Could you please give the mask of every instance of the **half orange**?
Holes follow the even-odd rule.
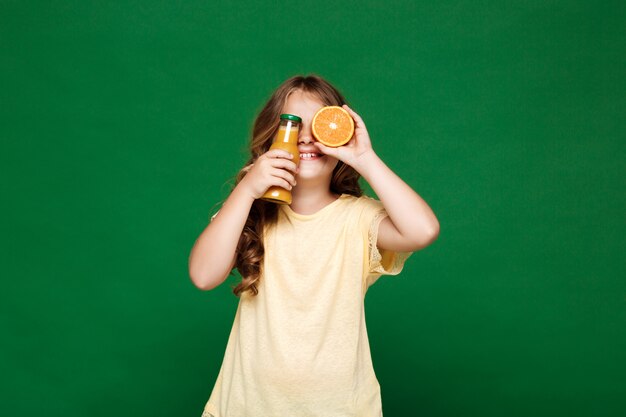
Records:
[[[354,122],[351,116],[344,108],[337,106],[326,106],[317,111],[313,118],[311,126],[312,132],[316,139],[321,143],[330,147],[338,147],[343,145],[350,141],[354,133]]]

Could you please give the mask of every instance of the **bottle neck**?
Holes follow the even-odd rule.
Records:
[[[292,122],[290,122],[283,125],[282,122],[275,137],[274,142],[279,142],[286,143],[297,144],[298,138],[299,129],[299,125]]]

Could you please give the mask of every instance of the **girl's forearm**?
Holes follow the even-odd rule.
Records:
[[[439,232],[439,223],[434,213],[425,201],[408,185],[389,168],[373,150],[361,156],[354,167],[370,185],[385,208],[393,224],[401,235],[408,240],[415,240],[424,236],[436,236]]]
[[[254,200],[241,181],[235,188],[219,210],[219,214],[212,220],[197,239],[191,251],[189,259],[189,274],[194,285],[203,290],[208,290],[216,287],[224,281],[234,266],[236,248]]]

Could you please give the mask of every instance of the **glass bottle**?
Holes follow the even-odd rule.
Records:
[[[282,149],[294,155],[292,160],[297,166],[299,163],[298,136],[302,119],[300,117],[290,114],[281,114],[279,127],[270,149]],[[280,204],[291,204],[292,200],[291,191],[278,186],[271,186],[261,198],[263,200]]]

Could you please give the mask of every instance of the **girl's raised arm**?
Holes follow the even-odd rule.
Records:
[[[198,237],[191,251],[189,259],[189,275],[194,285],[201,290],[211,290],[223,282],[234,267],[236,258],[236,248],[254,199],[245,190],[239,183],[224,203],[216,216]]]
[[[355,131],[354,136],[348,144],[337,148],[329,148],[316,141],[315,144],[322,152],[336,157],[354,168],[370,185],[382,203],[389,217],[382,220],[379,226],[377,246],[382,249],[397,251],[415,251],[426,247],[438,237],[439,231],[439,223],[434,213],[425,201],[384,163],[373,150],[368,132],[361,117],[346,105],[342,106],[350,113],[355,122]]]
[[[290,189],[295,182],[296,164],[290,160],[293,156],[283,150],[275,149],[267,152],[259,157],[242,180],[237,185],[220,209],[218,214],[203,231],[197,239],[190,253],[188,264],[190,277],[194,285],[200,289],[205,290],[213,289],[223,282],[235,265],[237,246],[251,208],[255,200],[263,195],[268,188],[274,185]]]

